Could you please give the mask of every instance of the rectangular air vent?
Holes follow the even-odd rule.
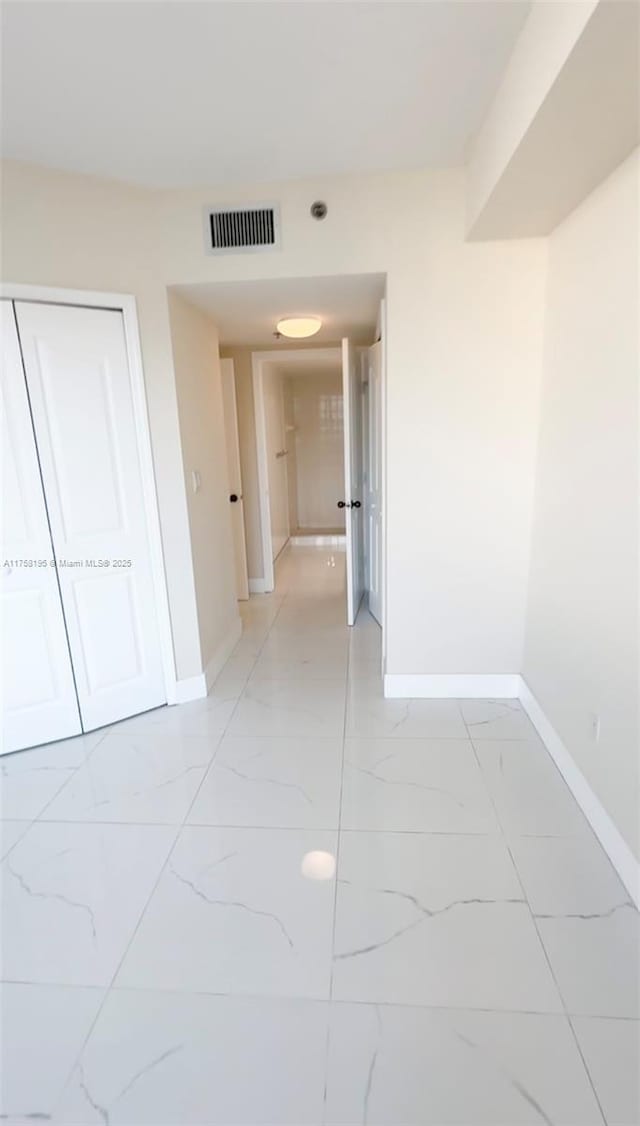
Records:
[[[207,251],[212,254],[223,254],[239,252],[253,252],[276,249],[279,245],[279,210],[276,204],[261,204],[246,208],[232,207],[219,207],[215,209],[207,209],[205,215],[205,234]]]

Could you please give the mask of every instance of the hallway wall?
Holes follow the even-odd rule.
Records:
[[[197,615],[165,287],[199,282],[375,272],[387,274],[387,671],[391,673],[491,673],[520,671],[522,660],[540,378],[546,248],[543,239],[469,245],[465,240],[465,170],[437,170],[169,192],[133,192],[113,184],[12,164],[3,171],[4,275],[12,280],[133,291],[140,305],[142,341],[176,650],[185,669],[198,651]],[[213,257],[204,252],[201,208],[230,201],[274,199],[280,202],[283,240],[280,252]],[[325,198],[329,214],[322,224],[309,217],[310,202]]]
[[[337,509],[337,501],[343,498],[344,486],[343,392],[341,372],[315,375],[290,376],[285,379],[285,415],[293,429],[287,433],[291,528],[329,528],[344,527],[344,512]]]
[[[522,663],[542,355],[546,240],[470,244],[465,241],[465,180],[463,168],[268,184],[241,185],[229,192],[206,189],[157,193],[157,229],[162,232],[163,274],[178,284],[379,272],[387,275],[387,671],[391,673],[518,673]],[[283,243],[278,253],[213,257],[203,253],[200,229],[195,221],[203,206],[229,202],[229,196],[240,203],[269,198],[280,202]],[[319,224],[309,217],[309,205],[315,199],[327,200],[328,218]]]
[[[217,333],[211,320],[179,295],[170,292],[168,298],[186,491],[193,559],[202,668],[206,669],[235,629],[240,628],[235,579],[233,546],[227,483],[226,439]],[[194,470],[200,474],[201,484],[197,492],[193,491],[191,475]]]
[[[544,380],[524,671],[529,686],[631,848],[640,856],[638,813],[640,807],[638,705],[638,420],[639,364],[638,312],[640,305],[638,278],[640,161],[637,151],[554,232],[550,240]],[[600,738],[594,739],[593,721],[600,717]]]

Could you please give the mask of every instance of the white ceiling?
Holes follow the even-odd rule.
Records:
[[[301,348],[301,341],[276,340],[273,335],[277,321],[283,317],[310,314],[318,316],[324,321],[320,332],[306,342],[310,346],[321,346],[339,341],[343,336],[348,336],[356,343],[373,343],[380,300],[384,294],[384,275],[372,274],[225,283],[211,283],[174,287],[189,301],[211,315],[217,327],[222,345],[230,346],[277,344],[278,348]]]
[[[125,0],[13,2],[2,3],[3,153],[10,157],[154,187],[170,187],[281,179],[460,163],[470,137],[480,124],[531,4],[515,0],[401,0],[366,2],[316,0],[240,2],[236,0]]]

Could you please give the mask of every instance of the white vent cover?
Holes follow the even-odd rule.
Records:
[[[208,253],[216,255],[243,252],[254,252],[277,249],[280,243],[280,231],[279,208],[277,204],[266,203],[243,207],[231,206],[207,208],[205,214],[205,245]]]

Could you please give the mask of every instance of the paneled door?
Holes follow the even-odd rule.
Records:
[[[82,730],[53,552],[12,302],[2,300],[2,377],[0,381],[2,400],[2,659],[3,735],[1,751],[5,753],[79,734]]]
[[[122,313],[116,310],[16,302],[15,308],[45,494],[83,728],[87,731],[165,703],[166,699],[132,391]]]

